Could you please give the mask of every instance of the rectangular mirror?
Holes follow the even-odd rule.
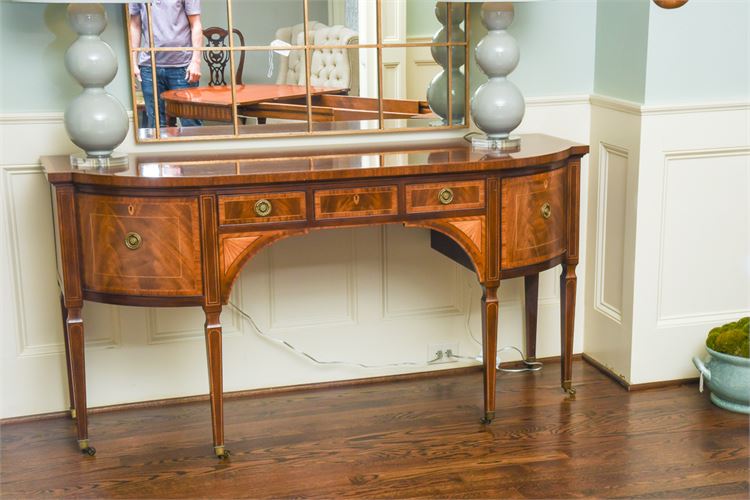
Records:
[[[420,0],[205,0],[161,0],[152,4],[132,4],[126,5],[135,121],[138,142],[197,140],[320,134],[352,134],[368,132],[466,127],[467,92],[465,64],[468,52],[466,5]]]

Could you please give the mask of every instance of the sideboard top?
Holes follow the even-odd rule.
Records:
[[[41,162],[48,179],[53,184],[71,183],[118,187],[192,187],[350,179],[512,169],[545,165],[588,153],[588,146],[558,138],[539,134],[522,135],[522,145],[519,151],[505,154],[489,153],[485,150],[473,150],[471,144],[460,138],[441,141],[400,143],[396,144],[367,144],[299,149],[240,151],[199,151],[175,153],[149,153],[129,155],[128,165],[115,170],[83,170],[72,166],[67,155],[41,157]]]

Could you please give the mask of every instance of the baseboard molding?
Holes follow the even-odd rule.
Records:
[[[615,373],[611,369],[600,363],[585,353],[582,356],[583,360],[616,382],[626,390],[630,392],[677,386],[688,384],[693,384],[698,382],[698,377],[671,380],[637,384],[632,384],[622,376]]]
[[[323,382],[228,392],[224,393],[224,399],[253,398],[300,392],[351,387],[384,383],[420,380],[477,373],[482,371],[482,365],[476,365],[421,372],[325,382]],[[204,402],[209,400],[209,394],[193,396],[170,398],[89,408],[89,414],[95,414],[167,406]],[[0,425],[6,425],[69,417],[69,411],[59,411],[41,414],[0,419]],[[525,366],[522,361],[514,361],[501,364],[503,368],[517,368]],[[553,357],[539,358],[535,360],[544,363],[560,362],[560,356]],[[573,355],[573,361],[580,361],[582,354]]]

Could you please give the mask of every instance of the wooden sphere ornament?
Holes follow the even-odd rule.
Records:
[[[673,9],[678,8],[686,4],[689,0],[653,0],[657,5],[665,9]]]

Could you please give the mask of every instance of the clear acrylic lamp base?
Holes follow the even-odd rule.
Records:
[[[85,170],[92,169],[106,170],[115,169],[119,169],[128,165],[128,158],[127,154],[118,153],[114,153],[108,156],[88,156],[82,153],[75,154],[71,154],[70,159],[71,165],[79,169]]]

